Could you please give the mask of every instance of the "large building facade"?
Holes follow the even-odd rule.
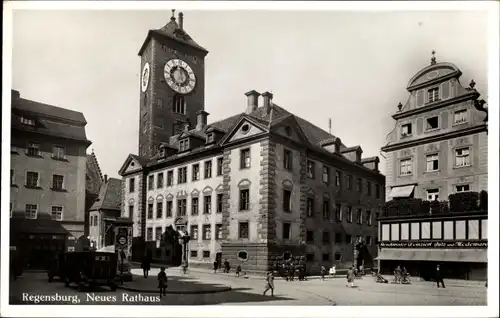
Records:
[[[21,98],[18,91],[12,91],[11,146],[11,169],[10,174],[11,193],[10,197],[11,231],[15,234],[17,242],[12,244],[24,249],[24,254],[32,256],[31,265],[36,266],[42,264],[35,264],[47,255],[46,251],[65,250],[68,246],[67,238],[76,239],[84,234],[85,220],[87,147],[92,143],[86,138],[85,131],[86,122],[82,113]]]
[[[179,13],[179,24],[174,17],[163,29],[150,31],[141,51],[142,62],[141,101],[141,129],[139,141],[139,155],[129,155],[119,172],[122,177],[122,216],[129,217],[134,221],[133,236],[142,236],[147,242],[159,241],[168,226],[187,231],[191,237],[188,248],[188,259],[191,266],[211,266],[214,260],[228,259],[232,264],[239,263],[238,254],[243,251],[249,256],[243,267],[248,271],[266,271],[276,256],[287,254],[306,257],[311,269],[319,269],[320,265],[353,264],[355,242],[362,240],[371,255],[376,254],[377,214],[384,199],[385,177],[378,171],[378,157],[362,158],[362,147],[347,147],[336,137],[273,103],[273,95],[268,92],[261,94],[253,90],[246,93],[247,105],[231,117],[208,124],[203,97],[203,59],[208,52],[193,41],[183,29],[183,16]],[[160,247],[154,254],[167,259],[174,251]],[[144,54],[149,47],[152,53],[150,61]],[[149,92],[146,105],[144,101],[145,92]]]
[[[488,174],[487,111],[484,107],[485,102],[478,99],[480,95],[475,89],[473,79],[468,87],[463,87],[460,82],[461,71],[453,63],[437,63],[433,56],[430,65],[421,70],[411,78],[407,86],[410,96],[405,105],[399,104],[397,113],[392,116],[396,121],[394,130],[389,135],[389,143],[381,149],[387,154],[386,193],[388,201],[379,221],[380,239],[379,265],[383,272],[391,273],[398,264],[407,267],[411,273],[429,279],[435,275],[436,265],[440,264],[445,277],[468,279],[486,279],[487,265],[487,191]]]
[[[431,64],[421,70],[410,79],[407,88],[410,95],[405,105],[398,105],[398,111],[392,116],[395,120],[395,127],[388,137],[388,144],[382,148],[386,155],[386,193],[387,199],[406,197],[422,198],[426,200],[445,199],[451,194],[462,191],[476,191],[487,190],[488,176],[488,153],[486,111],[478,99],[480,95],[474,88],[476,84],[472,81],[469,87],[463,87],[459,80],[462,73],[453,63],[437,63],[433,57]]]

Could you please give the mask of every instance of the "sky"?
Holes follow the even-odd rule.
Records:
[[[391,117],[397,110],[398,103],[408,100],[407,83],[414,74],[430,64],[431,51],[435,49],[437,62],[452,62],[462,71],[461,83],[466,87],[472,78],[483,98],[488,99],[488,20],[485,11],[406,11],[394,12],[366,11],[274,11],[240,10],[221,11],[181,10],[184,14],[184,28],[195,41],[209,51],[205,61],[205,110],[209,112],[208,123],[245,111],[246,99],[244,93],[254,89],[260,92],[271,91],[276,104],[328,131],[328,117],[332,122],[332,134],[340,138],[348,146],[361,145],[364,157],[380,156],[380,148],[386,144],[386,136],[394,127],[395,122]],[[21,97],[82,112],[87,120],[86,133],[92,144],[86,152],[95,151],[103,174],[119,178],[118,171],[130,153],[138,154],[140,58],[137,54],[149,30],[163,27],[171,17],[171,10],[129,11],[96,10],[92,11],[40,11],[16,10],[13,15],[12,88],[20,91]],[[385,159],[381,157],[380,172],[385,173]]]

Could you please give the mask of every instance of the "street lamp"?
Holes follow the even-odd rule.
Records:
[[[182,261],[187,268],[188,261],[187,254],[187,244],[190,240],[190,237],[188,233],[183,230],[180,230],[179,232],[180,234],[179,239],[179,243],[182,247]]]

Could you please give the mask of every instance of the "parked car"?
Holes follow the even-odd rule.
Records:
[[[64,253],[64,264],[62,268],[66,288],[72,283],[76,283],[81,291],[84,287],[107,286],[113,291],[115,291],[117,286],[115,281],[117,264],[117,255],[114,253],[88,251],[86,252],[72,252]]]

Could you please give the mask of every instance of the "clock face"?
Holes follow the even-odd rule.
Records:
[[[141,88],[142,92],[145,92],[148,87],[150,74],[150,67],[149,63],[146,63],[144,66],[142,73],[141,80]]]
[[[194,88],[196,83],[196,78],[194,73],[190,66],[185,62],[179,59],[173,59],[168,61],[165,65],[164,70],[164,76],[167,83],[173,90],[179,93],[183,94],[187,94],[191,92]]]

